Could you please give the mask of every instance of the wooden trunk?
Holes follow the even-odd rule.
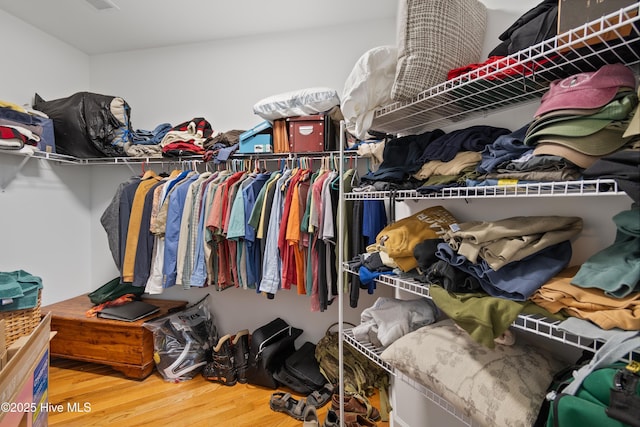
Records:
[[[109,365],[129,377],[137,379],[144,379],[154,370],[153,352],[153,333],[142,326],[144,322],[166,314],[171,311],[185,307],[188,302],[153,299],[143,300],[160,307],[159,312],[134,322],[119,321],[86,316],[86,312],[94,306],[86,294],[41,308],[43,314],[51,311],[51,330],[57,332],[50,344],[50,356]]]

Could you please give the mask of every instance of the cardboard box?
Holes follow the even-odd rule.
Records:
[[[4,319],[0,319],[0,371],[7,363],[8,359],[6,341],[5,328],[6,328]]]
[[[0,414],[0,423],[3,427],[26,426],[46,426],[48,418],[48,391],[49,349],[51,317],[49,313],[29,336],[22,337],[13,343],[8,350],[8,360],[6,365],[0,373],[0,403],[4,406]]]
[[[238,153],[244,154],[265,153],[273,153],[273,137],[272,126],[269,121],[265,121],[246,131],[239,135],[239,144]]]
[[[627,0],[559,0],[558,15],[558,35],[560,36],[558,42],[559,47],[570,42],[602,31],[601,25],[588,26],[586,29],[582,28],[585,24],[601,18],[612,13],[617,12],[626,7],[634,4],[637,1]],[[572,45],[573,49],[606,42],[619,39],[620,36],[625,37],[630,35],[633,29],[632,24],[628,24],[620,27],[615,30],[607,31],[597,36],[585,39],[584,43],[579,43]],[[617,25],[620,22],[617,16],[606,21],[607,26]],[[571,38],[560,35],[571,30]],[[629,16],[637,16],[638,12],[636,8]]]

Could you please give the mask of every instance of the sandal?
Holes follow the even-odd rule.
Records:
[[[315,407],[316,408],[320,408],[327,404],[331,398],[334,392],[334,387],[331,383],[326,383],[322,389],[313,391],[306,399],[307,404]]]
[[[302,421],[304,412],[306,405],[304,400],[298,400],[292,397],[290,393],[276,392],[272,394],[270,401],[270,407],[273,411],[286,413],[296,419]]]
[[[314,406],[308,405],[304,408],[303,417],[303,427],[320,427],[316,409]]]

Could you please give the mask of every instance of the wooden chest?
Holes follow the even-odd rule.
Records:
[[[143,319],[133,322],[118,321],[85,316],[86,311],[93,307],[87,294],[43,307],[41,313],[51,312],[51,330],[57,332],[50,344],[50,356],[109,365],[129,377],[143,380],[154,370],[153,352],[153,333],[142,326],[144,322],[163,315],[186,306],[188,302],[153,299],[143,300],[160,307],[160,311]]]

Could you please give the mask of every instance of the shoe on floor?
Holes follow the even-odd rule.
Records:
[[[344,418],[344,423],[345,427],[377,427],[377,424],[373,421],[360,414],[346,412]],[[340,421],[339,412],[329,409],[322,427],[340,427]]]
[[[277,392],[272,394],[270,401],[270,408],[274,411],[279,412],[283,412],[298,420],[302,421],[306,406],[307,406],[303,398],[299,400],[292,397],[291,393]]]
[[[327,383],[319,390],[314,390],[311,394],[307,396],[306,400],[308,405],[311,405],[317,408],[321,408],[330,401],[335,389],[334,385]]]
[[[343,400],[344,402],[344,409],[345,413],[353,413],[360,414],[364,417],[374,421],[378,421],[382,418],[378,409],[372,406],[367,398],[358,394],[352,394],[350,395],[345,395]],[[338,412],[340,408],[340,398],[339,394],[334,394],[332,397],[332,403],[331,408],[336,412]]]
[[[307,405],[303,412],[303,427],[320,427],[316,409],[315,406]]]
[[[232,386],[236,384],[237,378],[234,363],[234,358],[231,345],[230,335],[226,335],[219,339],[219,340],[213,351],[213,361],[204,366],[202,374],[205,379],[225,385]]]
[[[322,427],[340,427],[340,421],[336,413],[336,412],[331,409],[328,410],[328,411]]]

